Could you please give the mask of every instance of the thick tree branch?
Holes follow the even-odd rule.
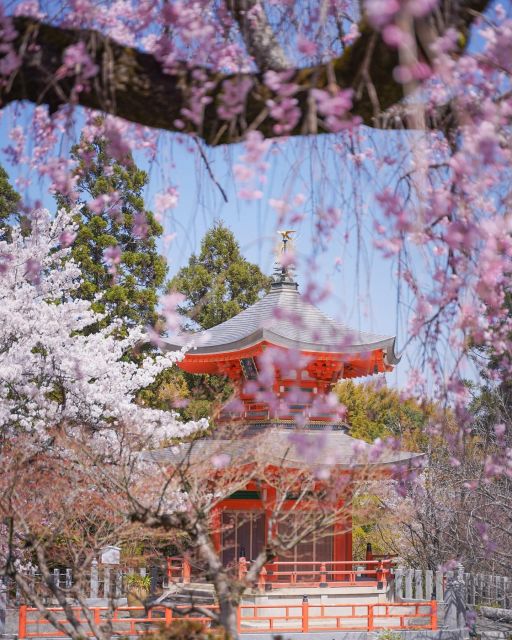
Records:
[[[42,23],[34,19],[17,17],[12,20],[18,33],[16,45],[21,57],[21,66],[0,90],[0,102],[2,106],[17,100],[27,100],[36,104],[47,104],[52,112],[70,102],[107,113],[150,127],[195,134],[209,145],[227,144],[240,141],[248,130],[258,130],[267,138],[276,138],[275,123],[268,113],[267,100],[276,99],[276,95],[264,82],[262,72],[237,76],[221,74],[206,68],[200,74],[185,62],[175,64],[172,69],[164,69],[155,56],[119,44],[110,38],[92,30],[67,29]],[[363,123],[371,127],[382,126],[381,115],[403,98],[403,87],[393,79],[393,70],[397,64],[397,53],[383,42],[380,36],[363,20],[360,26],[361,35],[341,56],[325,64],[294,70],[289,81],[299,86],[295,95],[302,115],[289,135],[305,135],[325,132],[322,121],[311,110],[310,89],[328,87],[334,80],[340,88],[354,88],[353,115],[361,118]],[[85,42],[93,60],[99,66],[99,73],[91,79],[89,88],[78,93],[74,91],[77,79],[74,75],[56,80],[56,72],[62,68],[63,53],[67,47],[80,41]],[[247,96],[243,113],[229,121],[220,119],[216,110],[222,102],[223,82],[243,77],[251,79],[253,84]],[[484,10],[489,0],[469,0],[450,23],[466,34],[474,18],[474,12]],[[203,91],[212,100],[205,108],[199,123],[195,124],[182,112],[197,106],[197,90],[202,91],[206,83],[209,88]],[[426,20],[417,25],[417,33],[421,34],[423,51],[428,47],[428,41],[438,29],[433,26],[435,16],[431,17],[428,30]],[[380,112],[376,112],[375,93],[378,97]],[[368,59],[367,52],[371,46],[373,55]],[[371,92],[367,79],[371,79]]]

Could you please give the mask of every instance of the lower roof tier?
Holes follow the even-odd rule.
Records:
[[[262,464],[266,467],[297,469],[307,468],[311,469],[331,467],[339,471],[361,472],[368,477],[373,473],[390,472],[395,465],[408,465],[418,463],[424,454],[387,449],[377,451],[376,447],[350,436],[343,429],[326,427],[313,429],[286,428],[283,424],[274,426],[262,424],[249,426],[234,437],[227,438],[221,434],[217,437],[207,437],[198,439],[193,442],[156,450],[143,454],[161,466],[176,466],[183,463],[199,466],[203,469],[210,466],[213,470],[218,469],[218,460],[221,455],[224,461],[223,466],[236,466],[240,468],[246,465]]]

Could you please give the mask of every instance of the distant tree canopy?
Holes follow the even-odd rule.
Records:
[[[207,232],[202,241],[199,255],[192,254],[187,266],[183,267],[169,283],[168,289],[182,293],[187,298],[179,310],[193,322],[188,325],[192,328],[207,329],[217,325],[236,315],[256,302],[261,295],[269,289],[271,279],[262,273],[258,266],[250,262],[243,257],[234,235],[222,222],[216,221],[212,228]]]
[[[0,241],[10,239],[10,230],[11,226],[9,220],[14,216],[19,215],[19,211],[21,196],[11,185],[8,174],[2,166],[0,166]]]
[[[377,438],[384,438],[392,436],[400,437],[403,449],[418,450],[423,450],[427,439],[424,429],[428,421],[435,413],[435,407],[430,403],[420,404],[412,398],[403,398],[399,392],[386,386],[380,386],[373,382],[361,384],[357,384],[350,380],[339,382],[335,389],[339,400],[347,409],[347,422],[350,428],[350,436],[371,442]]]
[[[81,214],[77,215],[78,232],[72,247],[72,257],[81,265],[83,280],[77,292],[78,297],[92,301],[94,310],[106,314],[105,322],[110,322],[116,318],[121,318],[125,326],[154,324],[158,317],[156,311],[159,293],[164,283],[167,270],[165,259],[158,253],[156,244],[163,231],[153,214],[145,208],[142,192],[148,181],[148,174],[136,166],[131,156],[127,156],[122,163],[110,156],[104,139],[96,138],[91,142],[82,141],[72,149],[71,156],[77,163],[77,188],[82,205]],[[105,258],[105,252],[114,251],[110,265]],[[66,198],[58,196],[58,203],[68,205]]]

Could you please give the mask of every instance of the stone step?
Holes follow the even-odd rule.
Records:
[[[213,590],[206,587],[208,585],[197,585],[189,584],[185,585],[179,584],[173,586],[155,599],[151,604],[168,604],[177,605],[194,603],[200,605],[211,605],[215,604],[215,598]]]

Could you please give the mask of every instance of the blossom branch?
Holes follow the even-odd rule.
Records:
[[[265,73],[225,74],[203,67],[195,68],[184,62],[176,62],[169,68],[164,68],[157,57],[132,47],[120,45],[111,38],[93,30],[70,29],[43,23],[34,18],[14,17],[13,25],[18,34],[13,44],[19,58],[19,64],[0,91],[2,107],[19,99],[48,105],[52,113],[65,104],[79,105],[111,114],[149,127],[192,134],[201,138],[209,145],[228,144],[240,141],[248,130],[257,130],[268,139],[284,134],[282,127],[278,127],[269,104],[281,104],[280,85],[266,82]],[[357,117],[369,127],[379,126],[373,94],[378,94],[381,114],[400,102],[404,94],[403,85],[394,78],[393,71],[398,63],[397,51],[385,43],[380,35],[363,19],[359,26],[360,36],[338,57],[326,63],[303,68],[292,68],[287,72],[286,87],[295,86],[296,121],[285,130],[286,135],[305,135],[331,131],[316,113],[311,114],[310,91],[331,87],[333,79],[340,89],[352,89],[354,93],[349,115]],[[462,5],[454,25],[465,35],[474,20],[474,12],[484,10],[489,0],[470,0]],[[80,44],[91,61],[62,75],[62,65],[66,51]],[[427,37],[433,39],[436,28],[425,29],[428,17],[415,22],[415,30],[422,35],[422,51],[428,48]],[[202,113],[190,115],[196,91],[203,92]],[[226,108],[222,101],[230,91],[232,96],[242,96],[240,106]],[[84,74],[83,66],[88,68],[86,85],[77,92],[76,87]],[[367,60],[369,43],[373,43],[373,55]]]

